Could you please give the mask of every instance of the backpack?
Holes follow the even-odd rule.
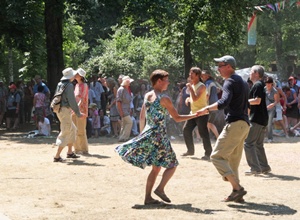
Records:
[[[65,90],[67,87],[69,83],[68,83],[66,84],[65,84],[58,89],[53,97],[52,102],[51,100],[50,106],[52,109],[54,113],[58,113],[60,111],[61,107],[61,101],[62,95]]]

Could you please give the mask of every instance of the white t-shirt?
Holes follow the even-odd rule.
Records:
[[[50,134],[50,129],[48,129],[50,125],[50,123],[49,119],[45,117],[44,119],[44,123],[43,123],[39,121],[38,125],[39,127],[40,133],[46,135],[44,136],[49,136]]]

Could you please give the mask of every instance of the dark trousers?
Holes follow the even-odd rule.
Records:
[[[250,125],[250,130],[247,138],[246,138],[244,146],[245,154],[247,162],[251,169],[251,171],[261,172],[264,171],[271,169],[268,163],[264,147],[264,138],[266,130],[266,127],[252,122]]]
[[[191,119],[185,122],[185,123],[183,127],[183,134],[186,146],[187,146],[187,151],[193,155],[195,151],[194,147],[193,134],[194,129],[197,125],[199,133],[202,139],[206,157],[207,156],[211,156],[212,148],[210,140],[209,132],[207,126],[208,119],[208,115],[204,115],[196,118]]]

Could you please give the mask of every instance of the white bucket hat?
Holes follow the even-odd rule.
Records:
[[[129,84],[135,80],[133,79],[132,79],[128,76],[124,76],[122,79],[121,87],[122,86],[127,86],[125,85]]]
[[[85,78],[86,74],[85,70],[81,69],[83,68],[78,68],[75,72],[76,75],[77,73],[81,76]]]
[[[76,73],[70,66],[69,68],[67,68],[62,71],[63,75],[64,76],[60,79],[63,80],[70,79],[74,77]]]

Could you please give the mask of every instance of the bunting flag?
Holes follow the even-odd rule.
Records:
[[[248,24],[248,45],[256,45],[257,35],[257,18],[256,14],[252,14],[254,15],[250,18],[250,20]]]

